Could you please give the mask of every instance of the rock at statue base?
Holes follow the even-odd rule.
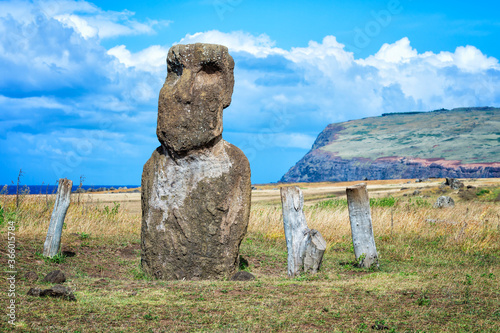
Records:
[[[224,46],[208,44],[174,45],[168,52],[168,75],[159,97],[157,135],[161,144],[144,166],[142,178],[142,217],[141,246],[142,250],[141,265],[146,273],[159,279],[184,279],[189,280],[230,278],[238,268],[240,244],[246,232],[249,219],[251,188],[249,163],[242,151],[222,139],[222,111],[230,104],[234,81],[233,72],[234,62]]]

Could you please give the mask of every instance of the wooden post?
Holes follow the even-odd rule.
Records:
[[[303,210],[304,201],[302,193],[298,187],[290,186],[292,187],[283,187],[280,189],[282,205],[284,228],[287,246],[288,256],[288,275],[292,277],[300,273],[302,269],[307,272],[310,271],[316,273],[320,267],[324,251],[326,250],[326,243],[318,231],[307,228],[305,217]]]
[[[70,197],[72,186],[72,181],[62,177],[59,181],[56,198],[46,239],[44,245],[44,250],[43,255],[47,257],[52,257],[56,255],[59,250],[61,237],[65,216],[70,203]]]
[[[369,202],[368,192],[366,187],[366,183],[362,183],[347,188],[346,190],[353,244],[356,259],[361,267],[369,268],[374,264],[378,266],[378,257],[374,239],[371,214]]]
[[[323,255],[326,249],[326,242],[323,238],[319,231],[313,229],[308,231],[308,237],[306,238],[306,242],[304,258],[304,271],[307,272],[317,273],[321,266]]]

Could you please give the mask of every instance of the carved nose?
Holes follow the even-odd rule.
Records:
[[[186,104],[190,104],[192,100],[193,95],[192,90],[193,85],[195,76],[192,70],[185,68],[182,74],[176,84],[175,96],[178,101]]]

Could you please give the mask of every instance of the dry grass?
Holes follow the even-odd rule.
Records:
[[[500,250],[500,215],[499,204],[494,202],[466,201],[457,200],[456,206],[452,209],[434,209],[432,205],[439,193],[436,187],[426,190],[433,197],[398,197],[393,207],[372,207],[372,215],[374,234],[383,237],[404,237],[408,236],[429,239],[440,237],[446,239],[446,244],[452,247],[458,247],[467,252],[476,250],[495,251]],[[83,233],[110,239],[117,238],[140,238],[140,214],[135,209],[132,213],[123,207],[139,205],[140,196],[72,194],[72,201],[66,217],[63,238],[69,234]],[[329,244],[343,242],[350,237],[350,227],[347,206],[343,204],[335,205],[335,200],[343,198],[325,199],[332,190],[338,191],[340,184],[333,184],[328,191],[325,183],[321,183],[322,197],[315,191],[311,192],[307,189],[318,189],[317,184],[303,184],[306,198],[305,216],[309,227],[320,231]],[[18,236],[32,239],[45,237],[56,195],[27,195],[22,197],[20,209],[15,209],[16,197],[1,195],[0,204],[5,211],[11,211],[19,223]],[[250,233],[262,234],[271,239],[284,239],[281,206],[276,200],[279,190],[272,191],[272,195],[267,195],[267,191],[254,191],[250,221],[248,229]],[[407,187],[406,181],[399,180],[385,181],[372,181],[369,185],[371,196],[377,196],[380,189],[377,185]],[[322,200],[328,200],[334,205],[317,205]],[[342,185],[353,185],[352,181]],[[483,180],[490,184],[493,180]]]
[[[92,196],[87,196],[78,201],[78,195],[72,195],[70,207],[68,209],[63,230],[63,242],[71,234],[86,234],[110,239],[115,238],[137,238],[140,234],[140,216],[131,214],[121,208],[121,203],[117,202],[111,203],[103,203],[93,200]],[[16,207],[16,201],[15,196],[0,196],[0,204],[5,211],[9,211],[18,223],[17,236],[32,239],[44,239],[46,235],[52,212],[55,199],[55,195],[28,195],[24,197],[18,210]]]
[[[500,251],[500,213],[498,204],[477,202],[460,202],[452,209],[436,209],[431,206],[430,199],[422,200],[417,204],[400,201],[393,207],[372,207],[372,215],[374,234],[383,237],[417,237],[425,239],[446,238],[446,244],[452,247],[458,247],[467,252],[478,250],[490,252]],[[313,206],[305,207],[305,215],[309,228],[319,230],[327,242],[331,244],[343,242],[350,237],[350,224],[347,206],[328,208],[317,208]],[[280,205],[253,205],[249,227],[249,232],[264,234],[271,238],[284,239],[284,232]]]
[[[240,253],[249,263],[248,269],[258,280],[247,282],[217,281],[152,281],[140,271],[140,215],[123,209],[126,204],[123,200],[118,208],[111,195],[106,201],[97,200],[98,196],[73,197],[66,219],[62,245],[78,254],[59,264],[40,258],[50,218],[54,197],[24,196],[19,210],[15,208],[15,196],[0,196],[0,204],[8,217],[17,220],[16,241],[18,258],[17,303],[18,326],[14,329],[2,317],[0,331],[36,332],[229,332],[238,331],[261,332],[370,332],[375,324],[387,327],[389,332],[462,331],[498,332],[500,327],[500,211],[498,202],[473,200],[461,201],[456,193],[448,191],[456,201],[456,207],[449,209],[434,209],[431,205],[442,191],[436,187],[422,190],[424,198],[411,196],[413,189],[397,192],[398,196],[394,206],[383,207],[376,203],[372,210],[372,218],[380,260],[380,270],[360,269],[348,264],[354,260],[347,207],[340,198],[325,198],[332,189],[322,189],[324,196],[307,202],[305,213],[309,227],[320,231],[328,243],[321,272],[315,275],[304,275],[291,279],[286,276],[286,251],[280,205],[274,200],[253,202],[248,233],[241,245]],[[69,279],[64,283],[75,291],[78,302],[33,297],[25,295],[31,286],[47,288],[41,278],[54,269],[63,270]],[[28,271],[36,271],[40,278],[35,284],[21,278]],[[406,182],[394,181],[381,186],[406,186]],[[0,303],[7,304],[6,292],[0,292]],[[5,227],[4,223],[0,228],[4,238]],[[6,253],[3,247],[0,251],[3,258]]]

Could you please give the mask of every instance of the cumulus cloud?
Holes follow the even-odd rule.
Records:
[[[146,34],[154,34],[156,26],[167,26],[172,22],[165,20],[148,20],[144,22],[140,22],[134,18],[135,13],[127,10],[119,11],[105,11],[90,2],[84,1],[62,0],[41,0],[33,2],[26,1],[22,1],[9,2],[5,1],[0,3],[0,17],[13,17],[15,20],[23,25],[23,35],[29,34],[34,28],[29,25],[38,24],[45,19],[50,18],[57,20],[66,27],[72,29],[86,39],[93,38],[103,39],[124,36]]]
[[[40,9],[66,26],[72,28],[79,33],[86,39],[96,37],[102,39],[122,36],[146,34],[155,34],[154,26],[166,26],[170,24],[170,21],[162,20],[148,20],[145,22],[141,22],[133,18],[135,13],[128,10],[118,11],[105,11],[91,3],[84,1],[59,0],[55,1],[42,1],[39,3]]]
[[[124,43],[107,49],[101,45],[101,39],[119,36],[154,33],[154,27],[164,23],[152,20],[139,23],[129,11],[107,12],[86,1],[47,1],[35,2],[0,2],[0,66],[2,73],[0,80],[0,147],[10,161],[24,155],[23,161],[34,168],[45,168],[47,174],[73,173],[77,177],[84,172],[88,178],[104,167],[124,171],[116,174],[125,175],[127,169],[134,170],[134,179],[139,179],[142,165],[157,144],[155,133],[157,97],[166,75],[165,59],[170,45],[154,45],[133,53]],[[224,136],[243,149],[253,165],[267,165],[269,158],[279,159],[280,169],[253,172],[257,181],[276,181],[302,155],[309,149],[318,133],[328,124],[390,112],[487,105],[498,105],[500,101],[500,67],[497,59],[470,45],[460,46],[453,52],[434,53],[413,48],[408,37],[383,45],[378,52],[365,58],[355,58],[335,36],[326,36],[320,41],[310,41],[306,47],[296,47],[286,50],[277,47],[272,38],[264,34],[256,36],[243,31],[226,33],[213,30],[186,35],[179,43],[207,42],[226,45],[235,60],[235,87],[231,106],[224,112]]]
[[[153,73],[161,71],[165,69],[166,58],[168,54],[168,48],[157,45],[154,45],[138,52],[132,53],[127,49],[125,45],[119,45],[110,49],[107,53],[115,57],[123,64],[127,67],[134,67],[141,70],[151,72]]]
[[[125,34],[151,33],[150,27],[156,24],[152,21],[143,24],[132,19],[133,13],[125,11],[118,13],[104,11],[92,4],[84,1],[46,1],[34,2],[0,2],[0,32],[3,36],[0,42],[0,109],[0,148],[12,165],[5,166],[4,173],[6,177],[12,169],[35,170],[51,179],[62,176],[75,177],[84,172],[89,176],[98,172],[97,161],[113,165],[112,160],[121,161],[130,160],[129,166],[140,171],[141,166],[156,145],[154,136],[155,130],[157,97],[166,73],[165,59],[159,63],[153,55],[158,52],[154,46],[138,55],[148,57],[152,64],[123,62],[100,44],[100,39]],[[147,138],[141,133],[152,133]]]
[[[297,89],[283,100],[294,98],[300,90],[300,96],[309,96],[308,103],[322,115],[333,121],[339,117],[376,115],[385,112],[410,110],[415,108],[423,110],[436,108],[461,106],[467,102],[477,105],[490,105],[498,101],[498,96],[494,92],[498,86],[498,75],[500,67],[496,58],[487,56],[474,46],[460,46],[453,52],[419,52],[411,46],[410,40],[406,37],[391,44],[385,43],[377,53],[366,58],[355,59],[352,52],[348,52],[343,44],[338,42],[334,36],[326,36],[321,43],[312,40],[307,47],[285,50],[275,47],[271,39],[266,35],[255,36],[241,32],[223,33],[216,30],[186,36],[180,43],[197,41],[219,43],[226,45],[243,66],[256,62],[243,53],[267,60],[259,62],[263,66],[255,66],[249,73],[245,72],[245,90],[258,90],[257,86],[264,81],[269,82],[264,76],[274,75],[273,70],[283,66],[300,76],[295,85]],[[277,56],[283,60],[273,69],[265,66],[266,61],[276,63]],[[281,86],[287,86],[285,81]]]
[[[228,47],[236,62],[235,74],[236,80],[232,104],[224,114],[226,134],[244,150],[255,165],[263,164],[262,160],[270,156],[270,147],[274,147],[275,151],[295,149],[308,150],[317,135],[327,124],[386,113],[468,106],[498,105],[500,98],[500,69],[496,58],[487,56],[474,46],[460,46],[453,52],[420,52],[411,46],[410,40],[405,37],[393,43],[384,44],[377,53],[365,58],[356,58],[333,36],[326,36],[321,42],[311,41],[307,47],[298,47],[285,50],[276,47],[268,36],[255,36],[241,32],[223,33],[215,30],[186,36],[180,43],[195,42],[221,43]]]
[[[274,47],[275,43],[268,35],[264,34],[254,36],[246,32],[240,31],[229,33],[225,33],[215,30],[205,32],[200,32],[193,34],[188,34],[180,40],[178,44],[199,43],[206,43],[221,44],[229,47],[233,52],[245,52],[259,58],[277,54],[286,54],[284,50]]]

